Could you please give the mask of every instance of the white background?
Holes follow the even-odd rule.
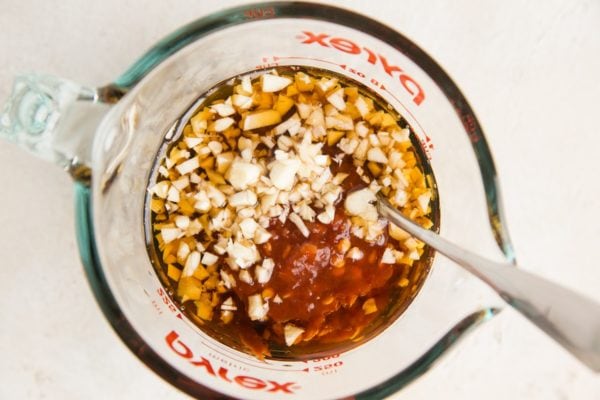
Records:
[[[600,180],[597,176],[600,144],[600,1],[427,1],[331,1],[364,13],[400,30],[431,54],[453,77],[472,104],[484,128],[497,165],[505,199],[508,222],[520,264],[533,271],[600,300]],[[61,169],[37,160],[5,142],[0,147],[0,399],[114,399],[137,398],[186,399],[184,395],[160,380],[127,350],[107,324],[92,296],[79,261],[74,234],[73,190],[69,177]],[[136,3],[118,0],[87,1],[2,0],[0,8],[0,100],[8,96],[14,74],[27,71],[48,72],[90,85],[104,84],[115,78],[153,43],[185,22],[241,1],[166,0]],[[470,336],[437,367],[397,395],[396,399],[600,399],[600,377],[591,373],[511,310],[507,310]]]

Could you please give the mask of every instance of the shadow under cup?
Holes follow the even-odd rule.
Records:
[[[162,377],[191,395],[203,398],[241,397],[250,399],[290,397],[310,399],[331,398],[381,398],[395,392],[427,370],[462,334],[494,314],[501,300],[488,288],[441,256],[434,258],[429,276],[409,307],[381,333],[353,350],[305,360],[258,360],[207,335],[181,313],[164,288],[149,258],[144,228],[146,188],[165,135],[176,129],[183,114],[198,97],[225,79],[257,69],[296,65],[328,70],[358,82],[381,96],[409,123],[435,175],[439,197],[439,230],[443,236],[489,258],[512,257],[509,240],[502,226],[493,164],[478,122],[460,91],[436,63],[406,38],[391,29],[358,14],[328,6],[300,3],[267,3],[231,9],[194,22],[161,41],[112,85],[113,89],[127,93],[115,103],[98,128],[93,148],[91,188],[77,184],[78,233],[81,253],[92,286],[102,308],[118,334],[137,356]],[[382,329],[373,328],[374,335]]]

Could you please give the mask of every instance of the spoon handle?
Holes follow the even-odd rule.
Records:
[[[466,269],[493,288],[503,299],[594,371],[600,372],[600,304],[571,290],[540,277],[520,269],[509,263],[500,263],[489,260],[468,251],[446,240],[434,232],[422,228],[400,213],[384,197],[378,196],[379,213],[393,223]]]

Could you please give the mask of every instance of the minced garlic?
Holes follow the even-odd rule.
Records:
[[[375,244],[386,233],[403,245],[402,251],[387,247],[380,262],[388,264],[403,263],[410,265],[423,254],[423,245],[395,226],[380,220],[374,202],[379,191],[427,228],[433,225],[427,216],[430,211],[432,194],[412,152],[409,129],[400,127],[392,115],[377,108],[371,99],[361,94],[358,88],[341,84],[336,78],[315,78],[304,72],[281,76],[274,70],[262,74],[253,81],[246,76],[237,81],[230,96],[204,105],[192,118],[159,166],[159,181],[149,189],[152,196],[153,228],[170,278],[177,282],[177,296],[183,301],[194,301],[198,318],[212,321],[215,310],[223,323],[231,322],[239,306],[229,294],[239,281],[256,287],[256,293],[245,299],[248,317],[253,321],[267,321],[270,301],[280,304],[286,300],[262,286],[268,283],[277,267],[272,259],[261,255],[258,247],[270,241],[269,225],[275,220],[293,223],[305,238],[312,234],[306,223],[330,224],[334,219],[337,205],[343,197],[341,184],[348,177],[347,173],[333,174],[330,166],[349,157],[366,187],[345,195],[344,208],[351,224],[352,236]],[[284,328],[286,345],[290,346],[302,338],[304,329],[288,322]],[[364,257],[363,251],[347,242],[342,245],[346,259],[359,260]],[[378,311],[375,301],[369,298],[362,306],[366,315]],[[332,263],[340,269],[345,263],[343,256]],[[406,287],[404,279],[399,285]]]

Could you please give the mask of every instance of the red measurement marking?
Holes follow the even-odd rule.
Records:
[[[235,357],[235,353],[232,352],[230,353],[225,352],[220,349],[213,346],[208,343],[203,341],[202,343],[211,350],[215,353],[227,358],[232,358],[238,363],[247,365],[254,368],[258,368],[266,370],[278,371],[289,372],[308,372],[306,368],[304,369],[293,369],[293,367],[289,367],[279,368],[275,367],[271,368],[268,363],[255,364],[257,363],[251,363]]]
[[[464,126],[471,141],[474,144],[480,141],[481,137],[478,133],[476,122],[473,116],[471,115],[463,115],[461,118]]]
[[[172,313],[179,313],[178,309],[177,308],[171,301],[169,297],[166,292],[162,288],[158,288],[157,291],[158,296],[162,299],[163,302]]]
[[[364,79],[365,78],[365,74],[359,71],[355,70],[355,69],[344,64],[340,65],[341,68],[348,71],[353,74],[359,76],[359,77]]]
[[[342,366],[343,365],[343,361],[339,360],[339,361],[332,362],[317,366],[313,366],[313,370],[317,372],[323,372],[329,370],[338,368]]]
[[[323,358],[316,358],[311,360],[311,362],[316,363],[333,359],[339,358],[340,354],[334,354],[334,355],[322,357]]]
[[[163,288],[158,288],[156,292],[161,299],[164,304],[168,307],[169,311],[176,313],[176,317],[183,320],[183,316],[172,302]],[[236,359],[237,362],[254,367],[263,369],[268,370],[280,371],[295,372],[309,372],[301,369],[281,368],[271,368],[261,365],[257,365],[245,362],[242,360]],[[202,343],[207,347],[216,353],[226,358],[232,358],[232,355],[223,352],[219,349],[211,346],[207,343],[203,341]],[[159,315],[162,315],[162,310],[159,303],[155,300],[152,300],[152,304],[158,312]]]
[[[196,354],[184,343],[179,338],[179,333],[172,331],[165,336],[165,340],[170,349],[176,354],[204,372],[209,375],[231,384],[236,384],[244,388],[252,390],[262,390],[273,393],[279,393],[292,394],[301,388],[295,381],[281,382],[268,379],[263,379],[248,375],[238,375],[230,372],[228,368],[221,366],[217,369],[215,365],[212,364],[210,360],[200,355]]]
[[[245,10],[244,10],[243,14],[246,19],[256,19],[267,18],[275,16],[275,8],[273,7],[255,7],[257,8],[252,8]]]

